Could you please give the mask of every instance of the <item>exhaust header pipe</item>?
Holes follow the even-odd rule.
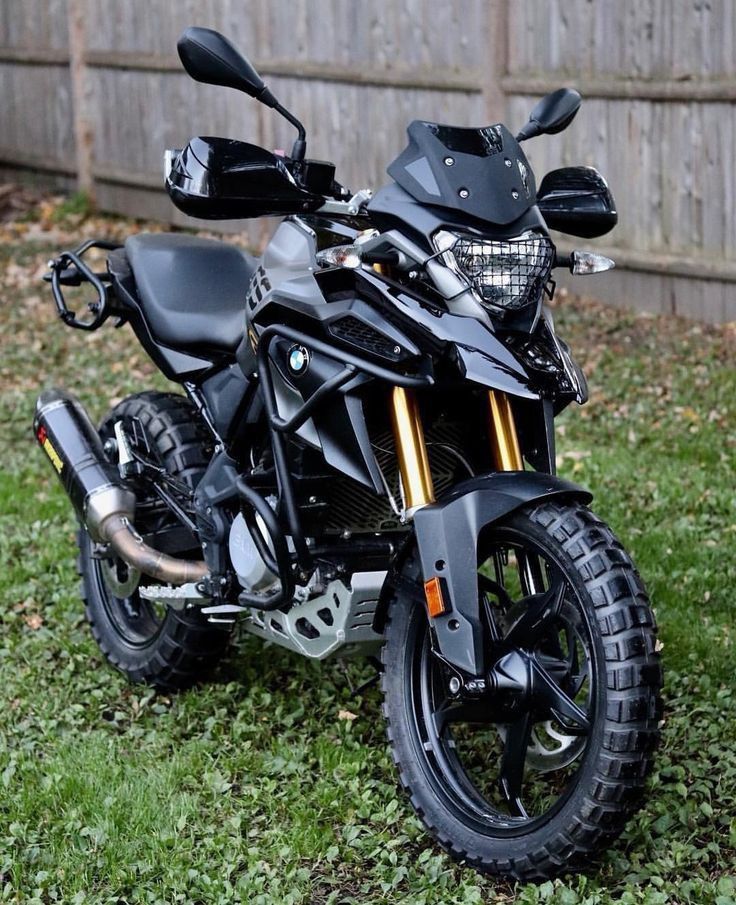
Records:
[[[75,396],[60,389],[54,388],[43,392],[38,398],[34,420],[34,430],[37,440],[51,462],[74,507],[76,514],[96,542],[109,545],[120,558],[141,572],[166,583],[179,584],[201,581],[210,573],[205,561],[182,560],[157,551],[146,544],[134,528],[135,496],[122,482],[116,466],[107,460],[100,438],[83,406]]]

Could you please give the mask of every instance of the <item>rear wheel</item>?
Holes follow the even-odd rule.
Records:
[[[87,616],[94,637],[106,659],[135,682],[144,682],[165,690],[185,688],[204,678],[222,657],[229,640],[228,627],[211,625],[197,610],[179,611],[142,597],[139,592],[140,574],[118,558],[100,558],[86,530],[79,529],[79,568]],[[191,404],[183,397],[168,393],[146,392],[126,398],[107,415],[99,429],[103,440],[113,437],[114,423],[120,420],[127,424],[136,419],[146,435],[153,453],[170,474],[194,488],[200,479],[210,458],[208,436]],[[177,556],[201,559],[201,548],[191,533],[177,527],[177,523],[158,499],[139,500],[135,525],[139,532],[153,534],[152,546],[156,546],[155,534],[169,539],[168,553]],[[154,579],[142,579],[154,585]]]
[[[655,647],[655,624],[641,580],[613,533],[583,505],[548,502],[514,512],[503,524],[490,526],[479,541],[479,598],[484,627],[487,689],[474,697],[462,692],[457,678],[433,652],[426,610],[400,591],[390,605],[384,650],[384,707],[392,752],[411,801],[428,830],[452,855],[484,870],[523,879],[543,878],[576,866],[620,833],[640,799],[659,731],[661,672]],[[407,562],[404,577],[419,581],[418,563]]]

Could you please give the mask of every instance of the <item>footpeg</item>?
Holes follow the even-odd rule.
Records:
[[[175,587],[169,586],[143,586],[139,588],[139,594],[143,599],[163,602],[168,606],[178,611],[182,611],[191,606],[199,604],[203,601],[209,599],[200,593],[196,583],[189,583]]]

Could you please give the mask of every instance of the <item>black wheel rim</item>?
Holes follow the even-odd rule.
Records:
[[[551,819],[570,797],[585,759],[594,722],[597,691],[596,652],[589,622],[571,574],[567,574],[552,550],[510,528],[500,528],[484,540],[484,559],[479,574],[479,594],[484,625],[484,647],[489,678],[500,675],[523,676],[525,680],[496,682],[494,689],[474,698],[451,690],[452,671],[433,654],[428,623],[422,614],[410,653],[412,672],[406,691],[415,718],[419,759],[435,791],[460,818],[481,833],[496,835],[524,835]]]
[[[150,601],[141,598],[137,584],[126,592],[120,589],[125,585],[127,565],[117,558],[104,560],[97,558],[91,558],[92,567],[91,571],[96,591],[110,625],[128,647],[136,649],[147,647],[155,640],[161,630],[165,615],[165,611]],[[119,582],[109,580],[111,572],[117,576]]]

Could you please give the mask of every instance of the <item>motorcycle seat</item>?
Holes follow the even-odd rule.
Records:
[[[144,318],[154,339],[166,346],[176,349],[215,348],[234,352],[244,333],[246,296],[250,280],[258,264],[258,260],[234,246],[221,241],[174,233],[144,234],[130,236],[125,243],[125,250],[134,278]]]

